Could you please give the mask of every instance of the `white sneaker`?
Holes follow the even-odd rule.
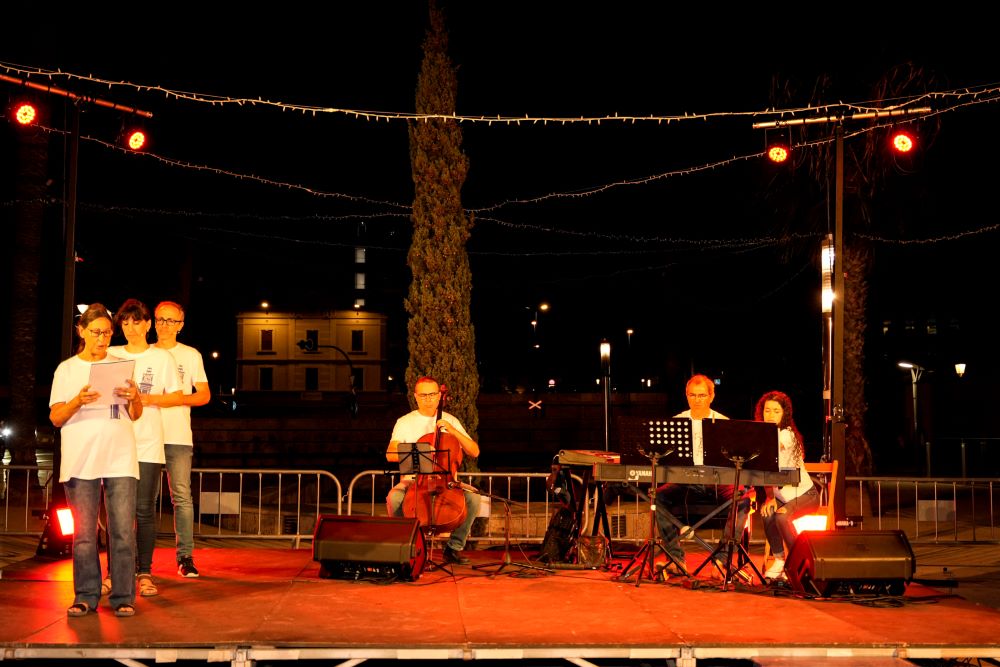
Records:
[[[785,574],[784,570],[785,560],[782,558],[774,558],[771,564],[764,573],[764,578],[773,580],[776,579],[781,579],[785,578]]]

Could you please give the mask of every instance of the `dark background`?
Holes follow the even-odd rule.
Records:
[[[944,11],[805,17],[799,8],[733,12],[636,2],[587,9],[574,3],[443,3],[458,77],[458,114],[575,118],[583,116],[713,114],[711,118],[668,123],[462,123],[471,168],[462,199],[477,221],[469,247],[474,283],[472,305],[484,392],[533,390],[554,378],[557,391],[595,391],[600,339],[612,341],[615,391],[636,390],[645,378],[682,410],[682,384],[693,371],[721,379],[716,407],[733,417],[749,418],[757,395],[776,387],[793,395],[800,427],[814,448],[821,434],[821,332],[816,211],[833,208],[800,168],[790,177],[761,158],[766,135],[750,125],[774,105],[773,89],[788,88],[796,105],[806,105],[819,77],[830,77],[829,99],[860,102],[873,99],[875,82],[890,68],[909,62],[926,70],[938,90],[985,86],[1000,80],[985,21]],[[395,375],[405,366],[405,312],[411,185],[406,124],[339,113],[308,114],[268,105],[209,104],[176,98],[157,89],[361,111],[412,112],[427,10],[422,2],[385,2],[251,13],[176,10],[140,20],[127,14],[40,10],[13,17],[0,49],[0,62],[136,84],[142,88],[55,76],[52,85],[152,111],[150,153],[133,156],[88,139],[114,142],[126,116],[94,105],[82,106],[78,220],[77,300],[117,307],[125,298],[180,299],[189,306],[186,342],[222,354],[209,376],[234,377],[235,313],[267,299],[279,310],[350,308],[353,247],[369,248],[369,308],[389,314]],[[890,222],[870,231],[847,218],[844,232],[873,235],[868,360],[872,446],[890,449],[907,427],[910,377],[895,367],[899,358],[913,358],[929,369],[921,399],[940,436],[996,433],[993,334],[996,105],[977,103],[935,116],[936,135],[893,170]],[[39,345],[41,383],[58,363],[62,269],[59,207],[50,211]],[[0,124],[2,216],[9,230],[16,127]],[[51,141],[52,197],[61,197],[66,172],[59,133]],[[65,99],[49,95],[51,128],[66,128]],[[552,305],[534,330],[529,324],[542,300]],[[961,359],[970,369],[960,384],[951,367]],[[3,82],[4,100],[17,89]],[[4,241],[3,259],[17,250]]]

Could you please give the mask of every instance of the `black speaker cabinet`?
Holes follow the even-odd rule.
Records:
[[[837,595],[876,594],[901,595],[912,578],[916,567],[914,553],[903,531],[807,531],[800,534],[786,559],[785,570],[792,589],[825,597]]]
[[[424,538],[416,518],[321,515],[317,523],[313,539],[313,560],[321,564],[319,574],[320,578],[354,579],[397,579],[415,581],[422,573],[426,557]]]

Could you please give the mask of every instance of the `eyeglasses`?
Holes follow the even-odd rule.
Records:
[[[99,338],[103,337],[110,338],[113,334],[113,330],[94,330],[86,329],[85,331],[91,336],[95,338]]]
[[[709,395],[704,393],[697,394],[687,394],[688,398],[695,400],[705,400],[709,398]]]
[[[419,393],[415,395],[419,399],[428,399],[437,398],[440,394],[440,392],[432,392],[428,393]]]
[[[178,320],[166,318],[156,318],[154,322],[158,325],[162,325],[173,326],[183,323],[184,319]]]

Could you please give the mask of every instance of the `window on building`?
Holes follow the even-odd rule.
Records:
[[[364,369],[356,368],[353,373],[352,377],[353,381],[353,386],[356,391],[360,391],[364,390]]]
[[[305,370],[305,391],[319,391],[319,369],[314,367],[307,367]]]
[[[260,332],[260,345],[259,350],[262,352],[270,352],[274,350],[274,331],[270,329],[262,329]]]
[[[366,249],[358,247],[355,250],[355,264],[364,264],[366,261]]]
[[[262,391],[273,391],[273,373],[274,369],[270,367],[261,367],[259,370],[259,389]]]
[[[365,306],[365,299],[363,298],[356,298],[354,301],[354,307],[355,309],[359,309]]]
[[[351,330],[351,352],[365,352],[364,339],[364,330]]]
[[[937,335],[937,324],[935,319],[929,319],[926,323],[926,331],[927,335]]]
[[[319,351],[319,331],[314,329],[307,329],[306,331],[307,351]]]
[[[366,277],[365,273],[361,272],[355,272],[355,289],[362,290],[366,288]]]

